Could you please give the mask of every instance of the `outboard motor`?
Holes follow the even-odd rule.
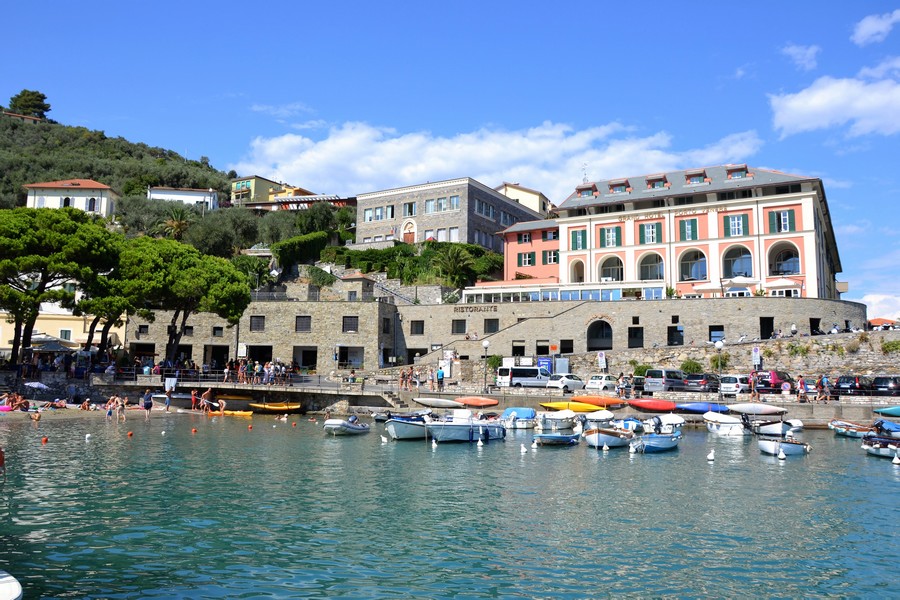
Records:
[[[652,418],[653,427],[654,431],[656,434],[660,434],[662,430],[662,422],[660,418],[661,417],[656,416]]]
[[[352,424],[356,424],[358,420],[358,417],[355,415],[351,415],[348,420],[348,422]]]

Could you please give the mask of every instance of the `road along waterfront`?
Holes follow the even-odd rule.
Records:
[[[382,442],[379,431],[348,439],[325,437],[320,425],[298,415],[283,423],[268,417],[210,419],[192,413],[154,413],[150,422],[107,423],[100,414],[30,421],[0,417],[0,444],[6,452],[6,475],[0,482],[0,566],[22,581],[26,597],[219,598],[240,596],[386,598],[419,596],[432,598],[533,597],[582,598],[608,595],[673,596],[891,596],[900,543],[891,533],[900,483],[900,469],[887,460],[865,456],[858,443],[823,431],[803,432],[813,452],[783,461],[760,454],[753,438],[717,438],[699,430],[687,430],[679,451],[661,455],[630,455],[625,451],[598,452],[583,445],[565,449],[530,449],[531,431],[512,432],[505,441],[485,445]],[[715,448],[714,463],[705,458]]]

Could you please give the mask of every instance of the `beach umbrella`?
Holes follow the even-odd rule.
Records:
[[[36,352],[61,353],[73,352],[75,350],[55,341],[52,341],[38,345],[33,346],[32,350]]]
[[[38,391],[41,390],[50,390],[49,386],[46,385],[41,382],[36,381],[25,382],[24,386],[34,390],[33,400],[35,398]]]

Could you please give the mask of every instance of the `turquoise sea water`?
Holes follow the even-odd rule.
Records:
[[[619,595],[689,597],[895,597],[900,548],[897,525],[900,470],[890,460],[867,457],[854,440],[836,438],[828,431],[804,432],[813,453],[783,461],[759,453],[754,439],[718,439],[700,430],[688,430],[677,453],[629,456],[627,449],[603,453],[587,447],[529,449],[531,432],[516,431],[505,441],[484,446],[445,444],[434,450],[426,442],[381,442],[378,424],[370,435],[348,438],[326,437],[318,425],[296,415],[296,427],[267,418],[204,418],[188,414],[156,415],[149,424],[134,416],[125,424],[108,424],[99,413],[96,419],[43,420],[40,425],[0,418],[0,444],[6,451],[7,475],[0,479],[0,568],[18,577],[28,598],[311,598],[589,598]],[[710,465],[705,457],[713,447],[717,458]]]

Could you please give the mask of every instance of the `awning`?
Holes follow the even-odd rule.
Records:
[[[708,283],[698,284],[693,286],[693,289],[698,292],[721,292],[724,286],[717,282],[706,282]]]
[[[802,282],[784,278],[780,278],[771,282],[767,282],[763,285],[768,289],[779,289],[798,288],[802,287]]]

